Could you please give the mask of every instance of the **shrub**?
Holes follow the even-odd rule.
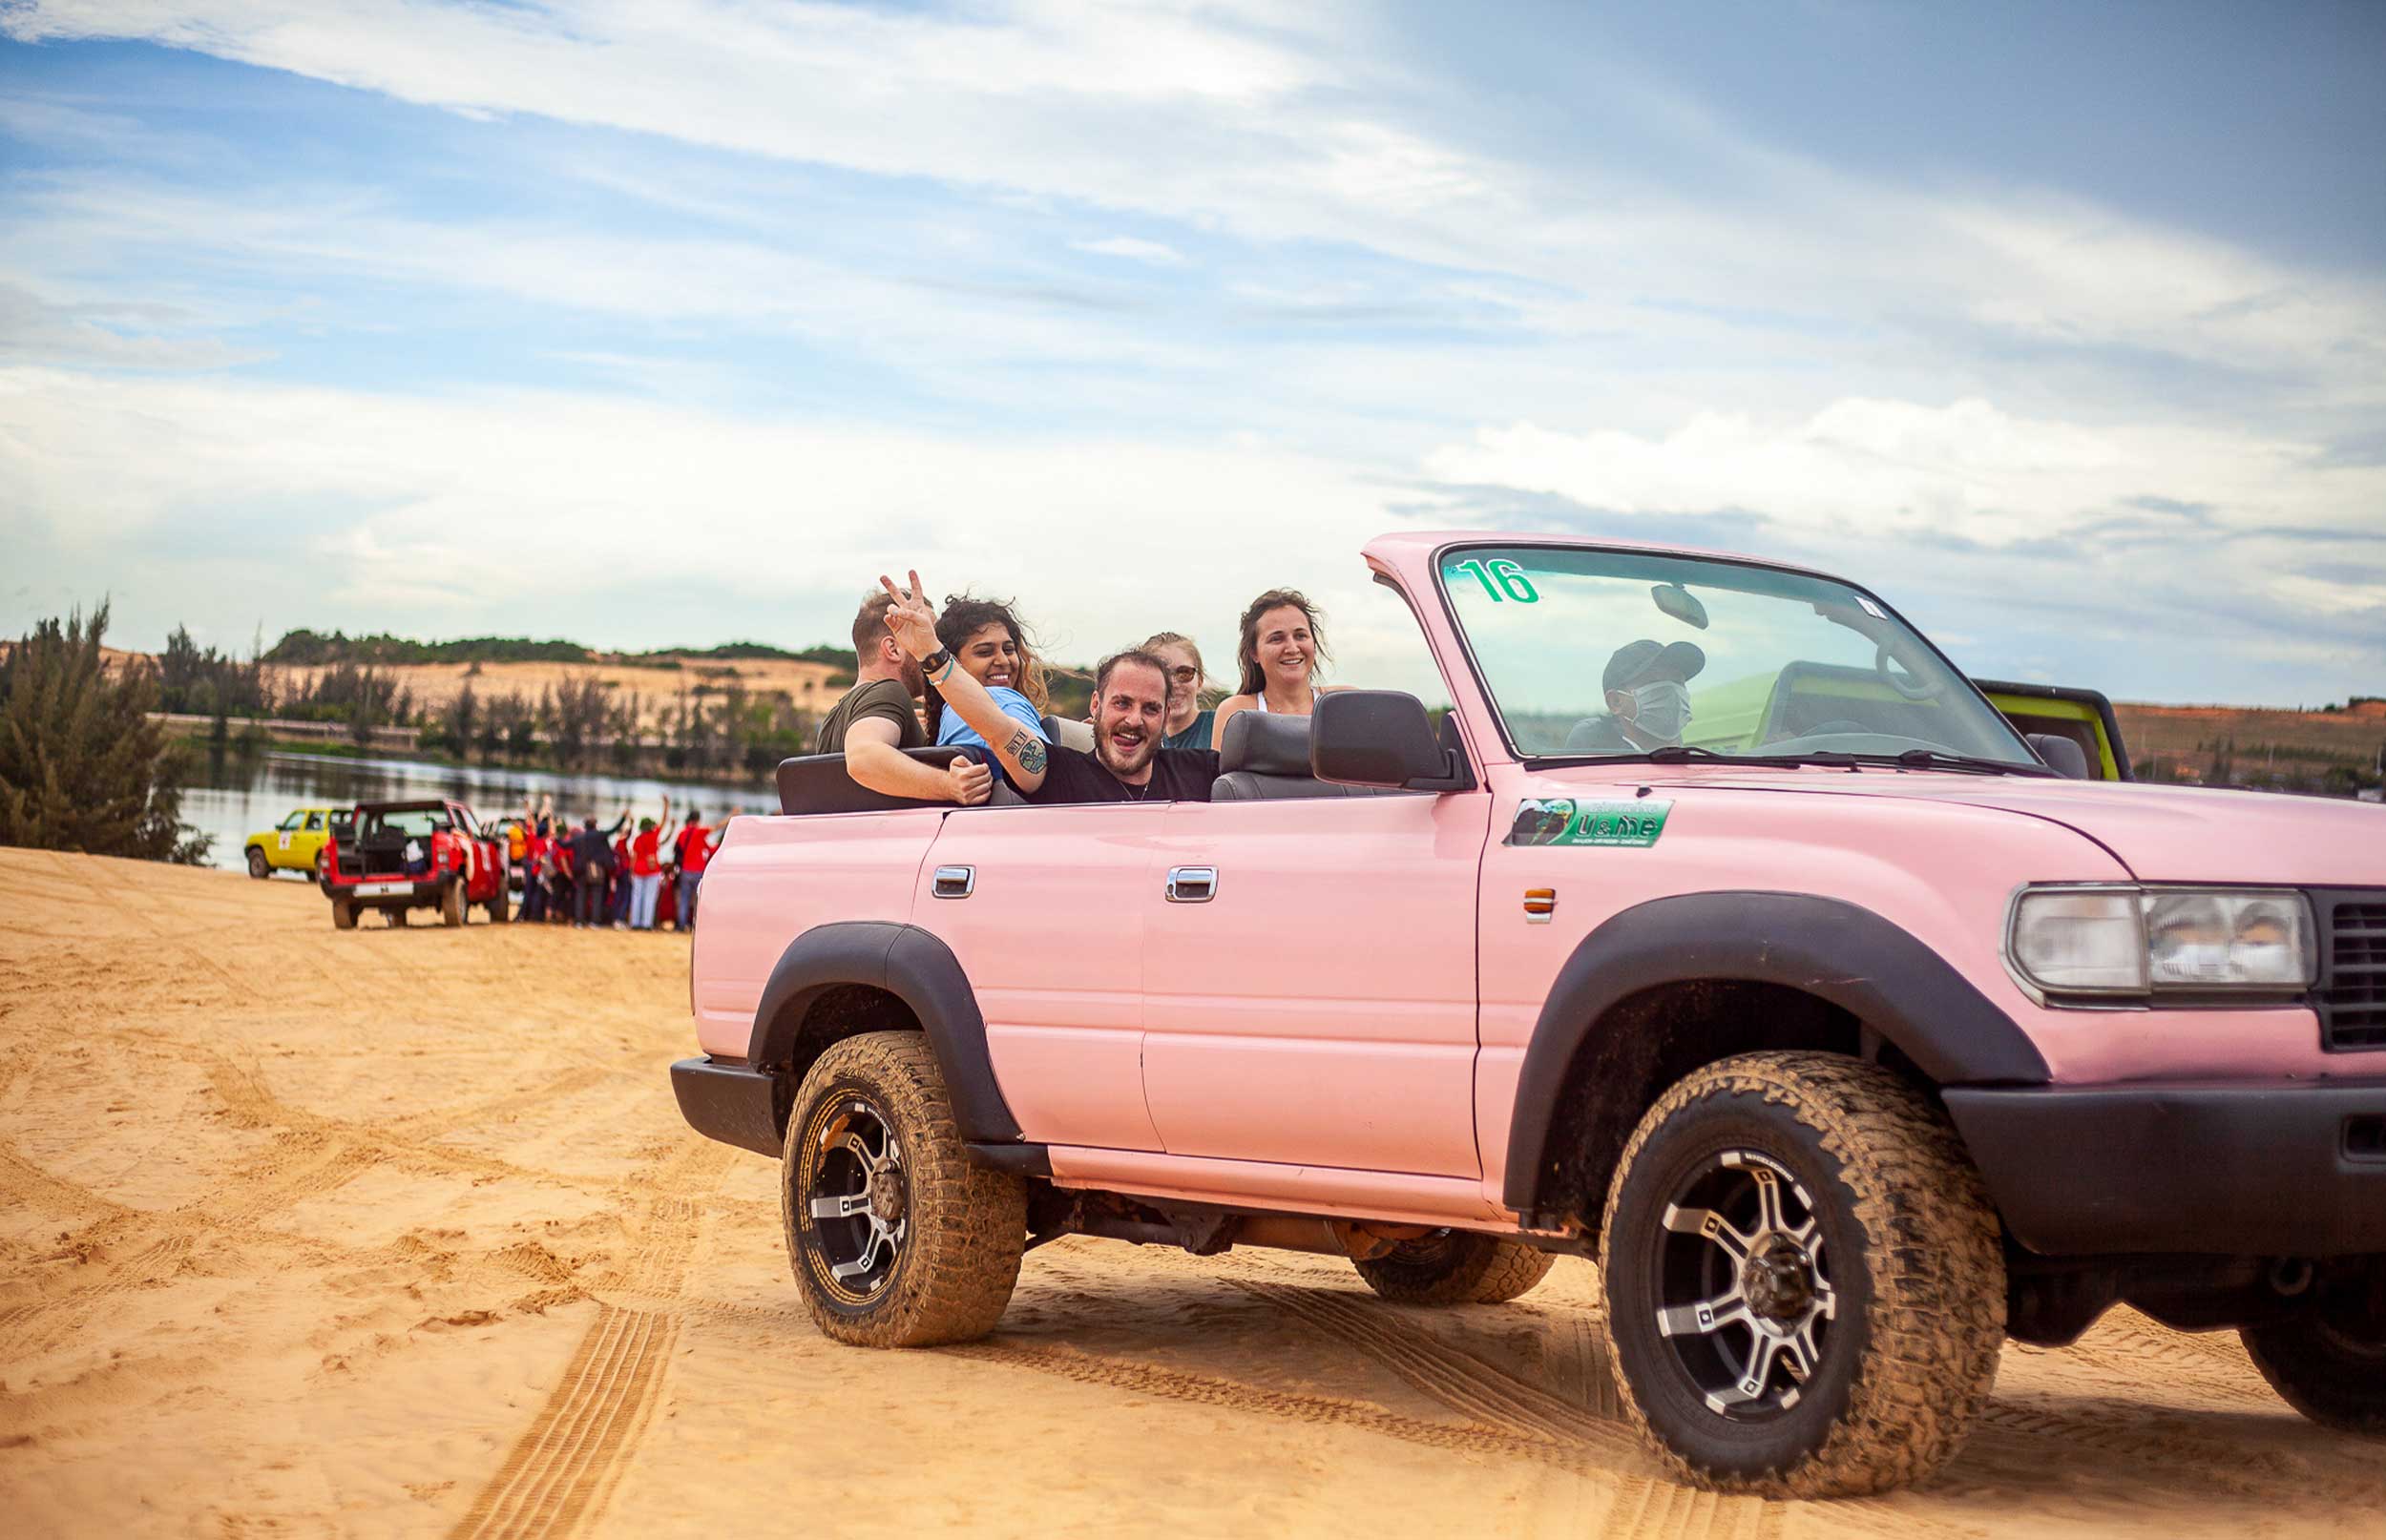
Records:
[[[11,649],[0,669],[0,843],[199,864],[205,858],[212,839],[179,821],[179,777],[185,754],[150,717],[160,697],[157,669],[145,661],[110,672],[100,648],[110,611],[104,602],[90,615],[42,621]]]

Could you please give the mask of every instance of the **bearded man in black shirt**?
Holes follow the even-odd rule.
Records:
[[[1131,650],[1105,658],[1098,667],[1094,696],[1094,754],[1044,742],[1004,713],[980,684],[942,651],[934,631],[935,614],[914,571],[908,594],[883,575],[880,581],[891,598],[885,621],[906,651],[920,660],[927,681],[942,694],[945,703],[981,735],[1021,795],[1037,803],[1210,801],[1220,760],[1214,750],[1164,749],[1167,665],[1152,654]]]

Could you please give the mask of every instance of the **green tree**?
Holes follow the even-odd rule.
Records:
[[[160,696],[157,673],[145,661],[110,671],[100,647],[110,609],[104,601],[86,621],[78,612],[64,622],[45,619],[14,646],[0,666],[0,843],[195,864],[204,862],[212,839],[179,821],[179,777],[186,756],[150,717]]]

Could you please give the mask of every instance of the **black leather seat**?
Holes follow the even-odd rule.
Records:
[[[848,773],[843,753],[791,758],[781,761],[775,776],[783,812],[789,815],[894,810],[952,805],[941,801],[890,797],[858,784]],[[948,746],[901,751],[910,759],[942,769],[964,751]]]
[[[1083,720],[1063,719],[1046,713],[1041,718],[1048,742],[1086,753],[1094,753],[1095,741],[1091,724]]]
[[[1213,801],[1311,799],[1381,795],[1384,789],[1320,780],[1310,773],[1310,718],[1275,716],[1248,709],[1228,719],[1220,752],[1221,774],[1213,783]]]
[[[938,800],[918,800],[888,796],[863,786],[851,779],[841,753],[786,759],[778,765],[776,780],[783,813],[791,815],[900,810],[929,807],[952,807],[951,803]],[[902,751],[908,757],[940,769],[970,751],[952,745]],[[1029,806],[1027,800],[1002,780],[996,780],[986,806]]]

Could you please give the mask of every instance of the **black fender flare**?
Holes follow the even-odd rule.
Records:
[[[2052,1077],[2042,1055],[2018,1025],[1934,949],[1876,912],[1839,900],[1783,892],[1717,891],[1659,898],[1619,912],[1589,932],[1561,966],[1538,1016],[1519,1074],[1509,1133],[1502,1202],[1527,1214],[1538,1208],[1540,1181],[1553,1166],[1546,1148],[1577,1053],[1598,1032],[1611,1007],[1653,988],[1700,981],[1750,981],[1789,986],[1839,1006],[1895,1047],[1936,1084],[2042,1084]]]
[[[918,1019],[930,1039],[964,1141],[1011,1144],[1022,1134],[1002,1095],[992,1065],[984,1022],[966,973],[949,947],[932,933],[910,925],[886,922],[836,922],[806,929],[788,944],[765,983],[756,1010],[746,1062],[759,1071],[788,1062],[805,1015],[817,997],[834,988],[857,985],[882,989],[901,999]]]

